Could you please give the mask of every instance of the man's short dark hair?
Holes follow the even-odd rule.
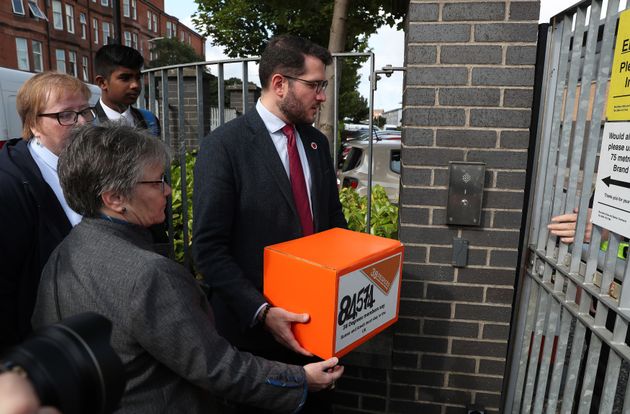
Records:
[[[268,43],[261,56],[259,67],[259,77],[263,90],[268,86],[271,78],[274,73],[282,73],[291,76],[297,76],[302,75],[305,71],[304,63],[306,55],[316,57],[326,65],[332,64],[332,57],[329,51],[325,48],[316,44],[309,40],[292,35],[285,34],[274,37]]]
[[[102,46],[96,53],[94,65],[96,74],[102,76],[107,80],[117,67],[122,67],[135,70],[140,70],[144,63],[144,59],[140,53],[135,49],[127,46],[116,44],[110,44]]]

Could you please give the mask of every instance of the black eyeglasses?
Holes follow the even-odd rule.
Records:
[[[310,86],[313,90],[314,89],[317,94],[321,93],[325,91],[328,85],[328,80],[307,80],[287,75],[282,74],[283,77],[301,82],[305,84]]]
[[[39,117],[55,117],[60,125],[65,126],[71,126],[76,124],[78,119],[79,115],[83,117],[85,121],[90,122],[95,119],[96,115],[93,107],[89,107],[79,111],[65,111],[54,113],[43,113],[36,115]]]
[[[139,181],[136,183],[141,184],[159,184],[161,185],[160,187],[163,194],[165,189],[165,184],[168,184],[167,179],[165,175],[162,175],[162,176],[160,180],[155,180]]]

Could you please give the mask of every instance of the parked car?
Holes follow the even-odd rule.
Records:
[[[342,168],[345,160],[351,148],[351,143],[358,141],[363,141],[367,142],[369,135],[369,130],[361,130],[353,137],[351,137],[342,142],[338,151],[338,168]],[[374,142],[385,140],[401,140],[401,131],[389,131],[373,130]]]
[[[398,203],[399,196],[401,143],[400,139],[387,139],[373,142],[373,160],[372,165],[373,171],[372,184],[383,186],[391,202]],[[348,145],[348,151],[342,167],[338,174],[338,179],[341,186],[355,188],[360,195],[365,195],[367,191],[368,173],[368,148],[369,142],[365,140],[350,142]]]

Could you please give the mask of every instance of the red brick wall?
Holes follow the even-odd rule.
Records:
[[[66,68],[70,66],[68,52],[75,52],[77,56],[77,73],[82,79],[82,58],[87,56],[89,81],[94,82],[93,66],[94,53],[104,44],[103,31],[103,22],[110,23],[110,36],[114,36],[113,19],[113,7],[101,6],[101,0],[61,0],[64,26],[63,30],[55,29],[53,23],[52,0],[37,0],[38,6],[48,16],[49,22],[31,17],[28,8],[28,0],[23,0],[26,14],[22,16],[14,13],[11,1],[0,1],[0,67],[18,68],[16,45],[16,37],[27,38],[29,57],[30,71],[35,71],[32,56],[32,40],[41,41],[43,50],[43,70],[56,70],[55,49],[64,49],[66,56]],[[163,0],[136,0],[137,18],[123,16],[122,0],[121,5],[122,33],[117,34],[124,45],[124,31],[137,35],[138,41],[137,47],[148,62],[150,46],[149,39],[166,36],[166,20],[172,22],[177,29],[178,40],[181,30],[185,32],[185,42],[190,44],[198,54],[205,56],[205,39],[179,22],[177,18],[165,14]],[[74,10],[74,33],[69,33],[67,29],[66,4],[72,5]],[[147,10],[157,16],[159,31],[149,30],[147,19]],[[86,39],[81,39],[80,13],[86,13],[87,25]],[[95,43],[93,21],[95,17],[98,22],[98,41]]]

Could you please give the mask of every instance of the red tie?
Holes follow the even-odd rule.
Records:
[[[288,143],[287,147],[288,151],[290,180],[294,200],[301,223],[303,235],[307,236],[314,233],[314,229],[304,174],[296,143],[294,128],[292,124],[287,124],[282,129],[282,131],[288,139]]]

